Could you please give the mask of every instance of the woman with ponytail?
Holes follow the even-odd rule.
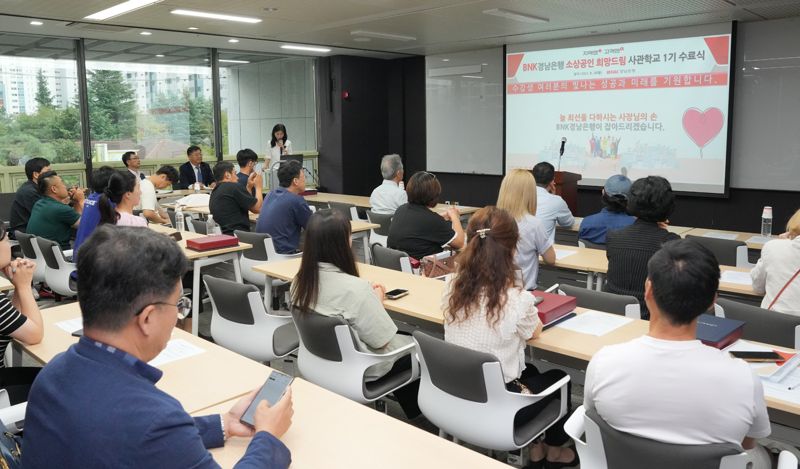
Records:
[[[507,212],[492,205],[478,211],[471,217],[466,231],[467,239],[466,247],[459,256],[455,275],[445,283],[443,301],[445,340],[460,346],[494,355],[499,359],[508,391],[527,394],[541,392],[565,376],[562,370],[551,370],[541,374],[533,365],[525,363],[525,350],[527,341],[538,336],[542,329],[532,294],[524,289],[514,261],[519,235],[517,221]],[[578,459],[574,449],[561,447],[570,439],[562,428],[572,405],[568,402],[566,416],[546,431],[544,441],[534,444],[531,449],[531,458],[534,467],[558,468],[578,465]],[[515,418],[515,428],[532,419],[553,400],[561,397],[558,392],[520,411]]]
[[[140,203],[141,192],[138,178],[128,171],[116,171],[111,176],[105,189],[99,199],[100,223],[108,223],[123,226],[136,226],[147,227],[147,222],[144,218],[132,215],[133,208]]]

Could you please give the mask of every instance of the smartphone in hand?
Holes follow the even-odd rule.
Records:
[[[254,426],[254,416],[256,408],[260,402],[266,400],[270,406],[275,405],[282,397],[294,379],[293,377],[277,371],[273,371],[270,375],[265,383],[259,391],[240,419],[241,422],[252,427]]]

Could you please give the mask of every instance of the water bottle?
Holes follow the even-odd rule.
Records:
[[[195,193],[199,193],[200,191],[200,184],[199,182],[195,182],[193,186],[194,191]]]
[[[177,208],[176,206],[175,219],[175,224],[176,226],[174,228],[180,231],[186,231],[185,228],[185,222],[184,215],[180,206],[178,206]]]
[[[221,231],[218,225],[214,222],[213,215],[209,214],[206,222],[207,232],[208,235],[221,234]]]
[[[773,221],[772,206],[765,206],[762,213],[761,230],[761,236],[770,237],[772,233],[772,219]]]

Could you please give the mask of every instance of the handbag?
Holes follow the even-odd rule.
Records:
[[[449,251],[451,256],[443,257],[443,253],[424,256],[421,262],[421,272],[423,276],[430,278],[437,278],[454,273],[456,269],[456,253],[452,251]]]
[[[21,462],[21,456],[22,438],[7,431],[0,435],[0,469],[19,469],[22,467]]]

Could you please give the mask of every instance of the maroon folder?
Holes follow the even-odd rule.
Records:
[[[577,301],[575,297],[545,292],[543,291],[535,290],[531,293],[535,296],[545,298],[542,302],[537,305],[538,312],[541,322],[545,325],[557,320],[575,310],[577,305]]]
[[[190,239],[186,241],[187,248],[197,251],[205,251],[235,246],[238,246],[239,242],[237,237],[229,235],[210,235],[207,236]]]

